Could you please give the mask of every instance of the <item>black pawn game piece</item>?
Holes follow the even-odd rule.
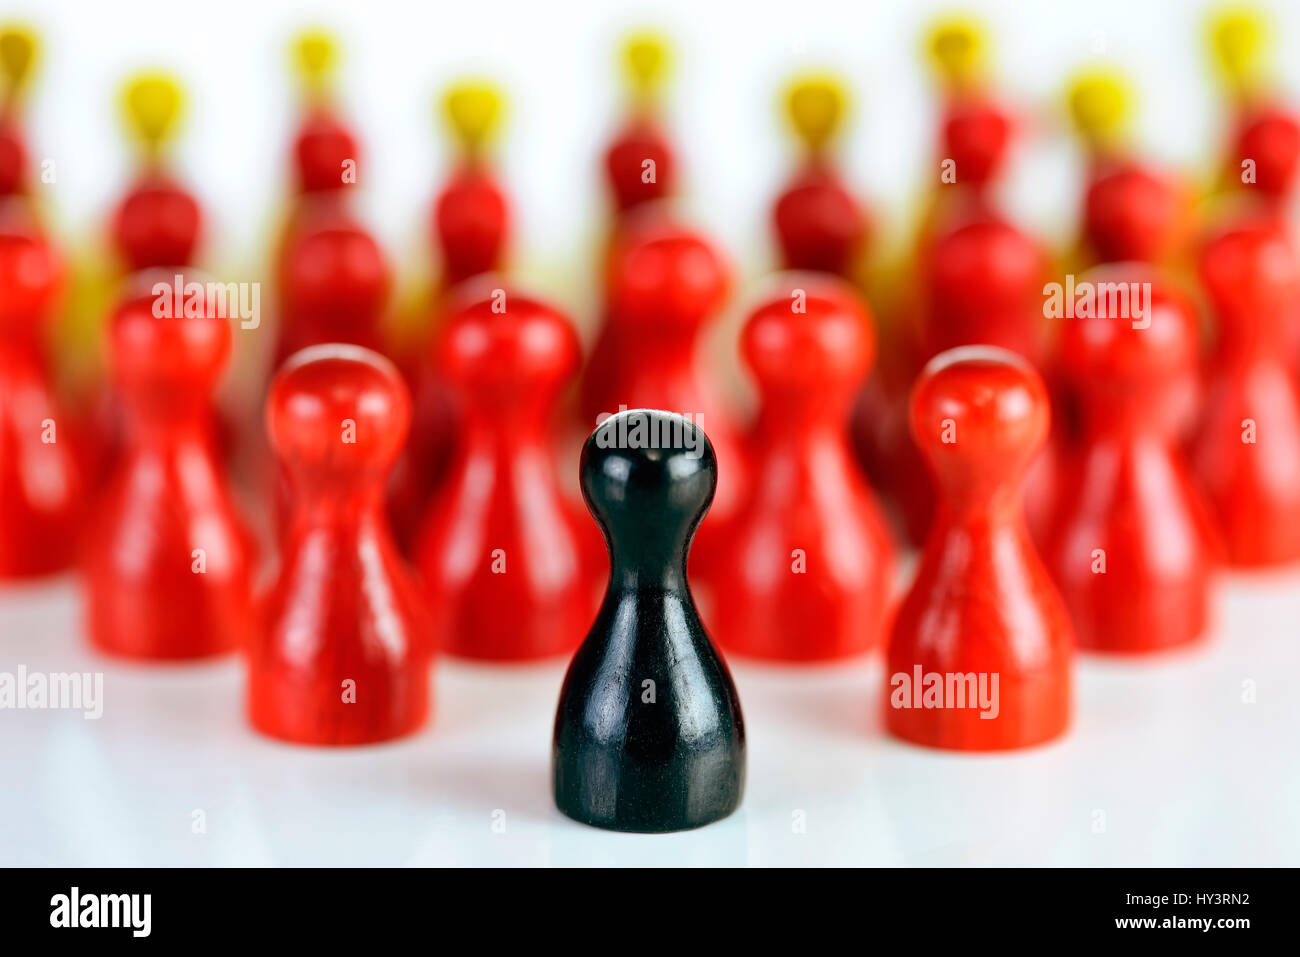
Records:
[[[571,664],[562,687],[554,732],[552,763],[557,808],[573,819],[601,828],[635,832],[665,832],[695,828],[726,817],[740,805],[745,779],[745,738],[739,699],[727,668],[702,626],[687,583],[687,560],[691,541],[713,498],[717,479],[716,458],[704,431],[682,416],[655,410],[629,410],[606,419],[585,442],[579,474],[584,498],[606,539],[611,565],[609,584],[597,618]]]

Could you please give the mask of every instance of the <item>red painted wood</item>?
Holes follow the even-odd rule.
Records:
[[[1080,647],[1099,652],[1143,653],[1184,645],[1198,640],[1205,629],[1209,587],[1216,560],[1207,509],[1176,443],[1184,398],[1179,389],[1197,360],[1197,316],[1189,303],[1141,266],[1102,267],[1079,278],[1082,283],[1151,282],[1151,301],[1145,314],[1104,315],[1064,319],[1062,361],[1082,414],[1082,437],[1068,469],[1044,555],[1071,611]]]
[[[405,438],[410,418],[410,400],[400,374],[388,360],[356,346],[328,344],[299,352],[284,364],[272,384],[265,411],[269,436],[290,480],[292,511],[281,539],[281,564],[274,581],[259,602],[259,623],[250,646],[248,706],[251,723],[264,734],[304,744],[349,745],[383,741],[413,732],[425,722],[429,701],[429,663],[433,645],[431,619],[416,576],[399,555],[383,506],[384,482]]]
[[[719,475],[718,490],[706,522],[732,511],[744,482],[744,467],[735,426],[703,352],[705,334],[725,304],[731,285],[731,268],[714,245],[698,233],[648,212],[629,221],[621,231],[610,257],[606,319],[595,343],[582,380],[579,407],[585,429],[594,429],[600,416],[618,413],[620,407],[658,409],[689,415],[706,431],[717,455]]]
[[[483,273],[502,268],[510,224],[510,213],[506,197],[490,170],[477,163],[469,163],[456,170],[444,186],[436,201],[434,215],[434,233],[442,255],[443,285],[451,286]]]
[[[761,408],[744,444],[752,480],[732,518],[703,527],[693,552],[692,571],[708,601],[707,625],[726,649],[755,657],[796,661],[832,660],[865,653],[881,643],[892,584],[893,546],[878,504],[853,459],[849,445],[848,418],[851,402],[874,357],[874,333],[870,313],[852,288],[821,275],[790,273],[750,316],[742,332],[741,349],[761,394]]]
[[[913,583],[894,620],[886,657],[886,726],[892,734],[918,744],[960,750],[1017,749],[1049,740],[1065,731],[1071,715],[1072,628],[1064,605],[1031,543],[1025,525],[1020,491],[1024,475],[1049,433],[1049,399],[1041,378],[1026,361],[1008,351],[985,347],[967,347],[945,352],[928,363],[912,392],[911,429],[940,489],[939,503]],[[940,699],[947,707],[895,706],[915,701],[904,685],[918,671],[922,675],[985,675],[990,692],[992,675],[998,678],[996,717],[981,717],[994,710],[957,706],[954,699]]]
[[[155,316],[155,297],[147,290],[126,300],[110,319],[108,334],[113,381],[125,426],[123,441],[87,531],[84,567],[88,591],[88,619],[90,639],[101,652],[148,661],[199,658],[230,651],[246,640],[252,624],[251,595],[255,566],[255,542],[234,503],[214,442],[212,393],[229,360],[232,336],[229,319],[200,316]]]
[[[1184,208],[1181,195],[1167,177],[1131,159],[1120,157],[1099,157],[1094,162],[1084,200],[1084,238],[1093,263],[1140,262],[1163,264],[1171,259],[1185,238]]]
[[[573,498],[564,494],[558,475],[571,485],[572,467],[561,468],[554,455],[554,415],[559,392],[576,375],[580,357],[579,341],[568,319],[548,305],[487,279],[453,311],[438,348],[440,373],[457,402],[457,448],[446,478],[431,503],[417,547],[418,563],[428,590],[439,647],[458,656],[497,660],[528,660],[572,652],[592,624],[607,564],[600,538]]]
[[[626,213],[643,204],[670,196],[675,190],[676,163],[674,153],[666,135],[657,122],[651,117],[634,116],[610,143],[605,156],[606,175],[618,214]]]
[[[177,267],[192,264],[203,226],[202,210],[192,194],[165,172],[157,169],[147,169],[123,198],[115,212],[110,227],[114,247],[128,272],[158,267]]]
[[[782,260],[786,269],[821,271],[851,279],[863,255],[870,228],[865,210],[845,186],[839,173],[824,161],[811,160],[796,173],[777,200],[773,213],[774,224],[782,253]]]
[[[80,529],[85,489],[75,424],[54,392],[46,334],[63,273],[61,263],[50,243],[30,223],[13,221],[7,215],[0,223],[0,580],[44,575],[67,568],[72,563]]]
[[[1217,516],[1230,562],[1242,566],[1265,566],[1300,560],[1300,396],[1286,344],[1295,341],[1295,303],[1300,300],[1300,269],[1295,248],[1281,224],[1268,220],[1228,227],[1206,243],[1200,258],[1200,273],[1217,322],[1218,335],[1211,359],[1203,416],[1193,450],[1195,468]]]
[[[293,157],[298,189],[303,193],[327,193],[337,191],[350,184],[344,175],[349,163],[352,169],[357,170],[360,162],[359,145],[351,129],[328,109],[318,107],[309,112],[302,122],[293,144]]]
[[[334,342],[350,343],[377,350],[380,346],[382,321],[391,285],[391,273],[386,257],[372,235],[331,196],[307,202],[295,218],[287,233],[280,261],[281,316],[276,357],[276,366],[288,356],[308,346]]]

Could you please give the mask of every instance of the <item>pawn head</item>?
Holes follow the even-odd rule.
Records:
[[[981,80],[986,69],[987,49],[986,29],[977,21],[968,17],[948,16],[933,24],[925,39],[925,52],[940,82],[950,90],[963,89]]]
[[[340,344],[327,344],[303,349],[289,358],[277,372],[268,395],[265,418],[273,449],[299,481],[335,481],[352,485],[358,481],[381,481],[404,445],[410,423],[411,405],[408,389],[393,363],[378,354],[362,347]]]
[[[457,82],[447,89],[441,101],[441,107],[449,127],[460,149],[467,155],[476,156],[490,143],[499,130],[506,97],[497,86],[489,81],[468,79]]]
[[[311,27],[300,32],[293,40],[291,47],[291,64],[305,95],[316,100],[327,95],[337,73],[340,61],[340,53],[337,41],[331,32],[321,27]]]
[[[110,319],[108,327],[110,360],[113,374],[125,397],[163,409],[185,405],[185,398],[204,399],[216,385],[227,364],[233,344],[229,320],[209,308],[205,284],[193,277],[182,281],[179,296],[174,277],[158,275],[155,282],[149,282],[147,274],[138,277]]]
[[[945,158],[952,158],[956,182],[977,187],[985,186],[993,180],[1001,168],[1012,139],[1013,127],[1011,118],[994,104],[981,98],[955,102],[949,109],[943,125],[942,136]]]
[[[389,287],[389,271],[382,251],[369,232],[349,223],[337,223],[308,231],[291,245],[285,262],[284,291],[287,305],[296,313],[314,315],[324,324],[339,323],[345,326],[373,321],[384,307]]]
[[[1285,231],[1271,221],[1248,223],[1220,232],[1206,243],[1199,258],[1199,271],[1206,291],[1221,321],[1267,327],[1272,325],[1300,295],[1300,261],[1297,250]]]
[[[1043,280],[1048,266],[1042,249],[1023,232],[1001,219],[980,218],[941,236],[927,258],[930,319],[927,332],[932,353],[967,343],[994,344],[1036,358],[1035,340],[1039,337]]]
[[[59,289],[62,271],[58,257],[48,240],[33,228],[28,228],[17,223],[0,222],[0,336],[21,336],[30,333],[48,318],[54,306]]]
[[[1268,42],[1271,32],[1270,25],[1259,11],[1238,7],[1231,7],[1219,12],[1208,23],[1207,36],[1210,55],[1223,83],[1235,92],[1247,91],[1260,81],[1268,52]]]
[[[612,142],[605,156],[605,174],[617,209],[623,214],[662,199],[675,191],[676,161],[673,148],[657,124],[645,117],[637,117]]]
[[[1023,232],[1004,220],[980,218],[940,237],[930,258],[930,275],[932,294],[947,311],[964,312],[990,304],[1024,306],[1027,292],[1031,298],[1041,295],[1041,282],[1046,266],[1042,250]]]
[[[444,283],[455,284],[498,269],[504,256],[511,224],[510,203],[490,171],[471,165],[463,168],[446,183],[434,206],[433,231],[434,244],[441,252]]]
[[[1069,114],[1078,135],[1093,151],[1105,151],[1114,148],[1127,137],[1133,111],[1133,96],[1130,82],[1123,73],[1108,67],[1094,67],[1082,71],[1073,78],[1067,92]]]
[[[184,94],[182,85],[176,77],[161,71],[148,71],[137,74],[129,79],[122,92],[122,111],[128,131],[147,154],[156,154],[174,137],[184,116]]]
[[[1276,199],[1284,199],[1290,194],[1300,173],[1300,123],[1294,115],[1284,109],[1268,108],[1253,116],[1238,132],[1236,143],[1236,161],[1231,172],[1237,176],[1246,160],[1254,160],[1255,182],[1253,187]]]
[[[1061,355],[1065,372],[1086,394],[1139,396],[1151,388],[1158,389],[1193,370],[1197,357],[1198,321],[1193,306],[1140,264],[1102,266],[1083,275],[1077,285],[1093,292],[1095,303],[1085,311],[1076,303],[1074,317],[1065,319],[1061,339]]]
[[[1087,190],[1084,215],[1086,234],[1099,260],[1106,263],[1134,261],[1157,263],[1166,258],[1178,239],[1182,213],[1180,195],[1169,180],[1135,164],[1124,164],[1094,180]]]
[[[114,246],[130,270],[136,271],[158,267],[183,265],[191,262],[202,228],[202,212],[195,198],[184,189],[164,178],[151,178],[135,188],[126,196],[116,212],[111,227]]]
[[[1010,351],[988,346],[965,346],[939,354],[926,365],[913,388],[911,400],[911,430],[947,500],[957,507],[986,504],[1001,489],[1014,490],[1048,435],[1050,419],[1049,399],[1042,379],[1027,361]]]
[[[471,288],[464,289],[448,320],[438,351],[440,366],[449,380],[476,397],[526,396],[552,393],[577,372],[581,351],[577,335],[568,319],[554,307],[509,288],[500,277],[487,276],[471,283]]]
[[[306,119],[299,131],[294,144],[294,159],[299,189],[306,193],[319,193],[339,190],[354,181],[346,175],[359,161],[359,146],[351,130],[328,111],[318,109]]]
[[[670,74],[672,65],[671,45],[666,37],[654,31],[642,30],[629,35],[625,41],[621,51],[622,66],[628,89],[635,104],[642,107],[647,107],[653,104],[661,94]]]
[[[696,327],[722,308],[730,287],[730,268],[715,246],[698,233],[666,221],[660,215],[650,215],[630,224],[621,234],[611,255],[609,288],[613,315],[630,322],[682,327]]]
[[[581,455],[580,481],[584,499],[606,538],[615,568],[639,568],[656,575],[675,562],[683,571],[690,540],[712,501],[718,477],[714,451],[702,428],[683,416],[663,411],[638,409],[620,412],[601,423],[587,439]]]
[[[785,111],[789,122],[796,135],[809,151],[816,152],[824,148],[840,131],[847,108],[848,95],[845,84],[834,76],[820,74],[801,77],[791,84],[785,95]]]
[[[871,316],[864,302],[847,283],[813,273],[783,274],[770,295],[752,312],[741,333],[741,352],[766,397],[803,408],[810,399],[833,397],[840,401],[860,387],[874,357],[875,339]]]
[[[31,79],[39,56],[39,43],[36,33],[24,24],[11,23],[0,27],[0,99],[12,100],[20,96]]]

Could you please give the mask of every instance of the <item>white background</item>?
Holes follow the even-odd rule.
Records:
[[[955,756],[898,745],[881,735],[879,661],[830,668],[780,669],[733,662],[750,732],[750,790],[737,816],[700,832],[666,837],[612,836],[568,822],[550,806],[549,733],[563,665],[498,669],[441,661],[435,675],[436,717],[427,731],[401,744],[349,751],[297,749],[257,738],[244,723],[238,662],[179,668],[132,668],[93,658],[82,642],[79,593],[71,580],[0,592],[0,670],[103,670],[107,703],[101,721],[62,711],[0,711],[0,863],[57,864],[675,864],[1298,864],[1300,860],[1300,721],[1300,574],[1228,581],[1208,648],[1146,663],[1080,661],[1076,726],[1061,743],[1013,756]],[[0,1],[0,19],[24,14],[43,30],[46,58],[28,117],[34,159],[55,159],[58,180],[42,194],[68,244],[86,247],[131,171],[115,110],[118,85],[128,69],[157,64],[177,70],[191,87],[191,116],[176,157],[215,226],[205,261],[232,279],[260,279],[260,255],[282,203],[293,108],[285,48],[295,27],[314,20],[334,25],[346,37],[345,98],[366,145],[361,187],[367,219],[404,266],[420,262],[428,201],[447,164],[432,99],[445,82],[466,69],[498,76],[511,93],[511,112],[501,162],[521,216],[515,262],[576,306],[600,228],[603,196],[596,161],[618,112],[614,46],[625,27],[650,22],[677,36],[679,69],[672,114],[691,212],[725,242],[747,275],[765,269],[767,206],[792,156],[774,107],[782,79],[798,66],[834,66],[854,83],[858,112],[844,149],[847,174],[896,233],[929,179],[936,104],[916,51],[933,7],[925,3],[740,2],[368,2],[364,4]],[[1095,41],[1134,74],[1142,96],[1140,142],[1155,157],[1205,178],[1217,153],[1220,113],[1202,54],[1202,5],[1093,0],[1086,3],[1007,2],[981,5],[993,29],[998,77],[1031,122],[1008,192],[1018,214],[1049,238],[1063,242],[1074,230],[1078,165],[1059,107],[1066,72],[1092,59]],[[1279,61],[1289,90],[1300,90],[1300,9],[1279,4]],[[193,833],[194,810],[205,812],[206,833]]]
[[[30,671],[103,671],[105,702],[99,721],[68,711],[0,711],[0,862],[45,865],[516,865],[1028,865],[1295,865],[1300,862],[1300,715],[1300,573],[1230,582],[1217,606],[1220,623],[1206,648],[1142,663],[1080,660],[1075,727],[1056,744],[1009,755],[959,755],[911,747],[883,736],[880,717],[885,685],[878,659],[846,666],[787,669],[731,662],[744,709],[749,743],[749,782],[744,804],[732,818],[698,831],[656,836],[610,834],[572,822],[553,808],[550,792],[550,734],[564,664],[487,668],[442,660],[435,673],[436,716],[424,733],[399,743],[360,749],[307,749],[261,739],[244,722],[241,671],[236,662],[174,668],[125,667],[92,657],[80,639],[79,603],[70,582],[0,598],[1,670],[25,663]],[[203,811],[206,832],[194,833],[195,811]]]

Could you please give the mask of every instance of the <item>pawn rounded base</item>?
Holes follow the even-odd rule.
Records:
[[[420,730],[426,722],[429,708],[427,694],[417,688],[408,688],[404,694],[395,694],[371,707],[362,706],[360,694],[355,702],[346,701],[336,688],[293,689],[280,684],[254,681],[250,685],[248,715],[251,726],[264,736],[300,745],[334,747],[372,745],[405,737]]]
[[[556,807],[570,819],[600,829],[631,833],[666,833],[698,829],[726,818],[739,808],[742,799],[743,783],[737,773],[723,771],[718,780],[671,781],[668,774],[662,784],[662,793],[653,795],[643,792],[633,795],[615,790],[605,790],[598,781],[573,782],[557,769],[554,794]]]

